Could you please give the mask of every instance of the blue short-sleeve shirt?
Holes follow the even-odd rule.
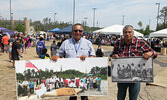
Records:
[[[81,57],[79,56],[83,55],[88,57],[92,55],[95,56],[95,52],[91,42],[89,40],[82,38],[81,38],[77,44],[75,43],[73,38],[71,38],[66,40],[65,40],[60,47],[56,55],[62,57],[68,58],[72,58]]]

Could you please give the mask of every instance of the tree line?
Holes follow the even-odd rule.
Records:
[[[72,23],[70,22],[65,22],[61,21],[59,22],[57,21],[53,22],[52,23],[51,18],[46,17],[45,19],[44,17],[42,21],[36,21],[32,22],[31,18],[30,21],[30,26],[33,26],[36,32],[41,31],[48,31],[52,29],[57,28],[61,29],[70,25],[72,25]],[[3,19],[0,19],[0,27],[5,27],[3,28],[11,29],[11,22]],[[100,29],[99,27],[92,27],[86,26],[86,22],[82,22],[81,24],[82,24],[85,31],[89,33],[95,30]],[[17,23],[14,29],[14,31],[23,32],[24,34],[25,30],[25,25],[22,23]],[[28,19],[26,18],[25,16],[24,21]]]
[[[167,28],[167,6],[165,6],[160,10],[160,14],[157,16],[158,20],[159,20],[161,21],[157,24],[156,28],[156,31],[161,30]],[[141,21],[140,21],[137,23],[140,28],[141,29],[135,30],[137,31],[144,34],[145,35],[150,35],[148,34],[155,31],[151,30],[150,31],[150,26],[148,25],[147,24],[145,29],[142,28],[143,25]]]
[[[28,81],[33,78],[36,78],[34,79],[38,78],[42,79],[44,76],[46,80],[46,78],[51,78],[52,76],[57,75],[59,78],[62,77],[65,79],[68,77],[70,78],[74,77],[75,78],[77,76],[81,78],[83,76],[88,76],[88,74],[83,73],[79,71],[71,69],[69,70],[56,72],[56,71],[46,69],[45,71],[41,70],[39,71],[41,72],[36,71],[33,69],[28,69],[24,71],[22,75],[22,73],[16,73],[17,80],[22,81],[26,78]],[[98,76],[103,79],[106,80],[107,78],[107,67],[99,67],[97,66],[90,69],[92,70],[88,73],[93,74],[93,76]]]

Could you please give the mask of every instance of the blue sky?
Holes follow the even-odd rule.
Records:
[[[149,19],[150,21],[150,25],[152,30],[154,30],[156,26],[156,18],[158,11],[158,6],[154,4],[156,3],[160,3],[160,9],[162,9],[162,7],[167,6],[167,1],[165,0],[75,0],[75,21],[79,23],[83,22],[85,17],[89,18],[86,20],[88,26],[93,26],[93,9],[91,8],[97,8],[95,11],[95,22],[96,22],[95,26],[102,27],[100,28],[105,27],[116,24],[122,24],[122,19],[123,19],[122,15],[125,15],[124,19],[125,23],[125,24],[129,24],[134,26],[134,28],[138,29],[139,27],[137,24],[140,20],[143,24],[143,28],[145,28],[145,26],[149,24]],[[55,17],[57,17],[55,19],[58,21],[71,22],[69,21],[73,22],[73,2],[74,0],[11,0],[12,2],[12,12],[15,20],[23,19],[25,17],[29,18],[27,19],[32,19],[32,21],[36,21],[38,20],[42,21],[42,19],[48,17],[52,19],[52,21],[54,21],[54,13],[57,13]],[[0,5],[1,3],[0,10],[0,16],[2,16],[2,18],[9,19],[9,0],[0,0]]]

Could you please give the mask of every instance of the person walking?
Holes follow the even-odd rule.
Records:
[[[7,54],[8,50],[8,44],[9,38],[5,33],[4,36],[2,38],[2,40],[1,40],[4,46],[4,54],[6,52]]]
[[[53,43],[52,43],[50,48],[51,52],[51,56],[54,56],[52,55],[56,54],[57,50],[57,46],[55,42],[55,41],[54,39]]]
[[[135,36],[134,38],[134,31],[133,26],[129,25],[126,25],[123,29],[123,36],[125,37],[120,40],[117,40],[114,46],[114,49],[111,55],[109,55],[113,58],[117,59],[121,57],[142,57],[147,60],[148,59],[151,57],[155,58],[157,57],[157,53],[147,44],[144,40],[136,38]],[[140,83],[117,83],[118,90],[117,97],[118,100],[125,100],[127,88],[129,88],[129,99],[132,100],[137,100],[138,94],[139,96],[140,88]],[[133,60],[132,61],[133,63]]]
[[[13,67],[11,68],[15,68],[15,60],[19,60],[20,59],[19,56],[22,57],[22,56],[19,49],[20,49],[20,39],[17,39],[14,43],[13,41],[12,48],[12,52],[11,53],[12,57],[11,55],[12,59],[10,60],[13,60],[12,64],[13,62]]]
[[[81,24],[77,23],[78,24],[74,24],[72,28],[72,38],[65,40],[60,47],[56,55],[53,55],[51,58],[52,60],[57,61],[59,57],[60,58],[64,57],[67,58],[79,58],[84,61],[87,57],[95,57],[95,52],[91,42],[89,40],[82,38],[83,34],[83,26]],[[88,100],[88,97],[86,96],[81,96],[81,100]],[[75,95],[74,97],[70,97],[70,100],[77,100],[77,98]]]

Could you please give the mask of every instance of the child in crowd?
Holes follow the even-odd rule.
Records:
[[[47,49],[45,47],[42,51],[42,53],[41,58],[44,59],[49,59],[50,57],[48,53],[47,55]]]

